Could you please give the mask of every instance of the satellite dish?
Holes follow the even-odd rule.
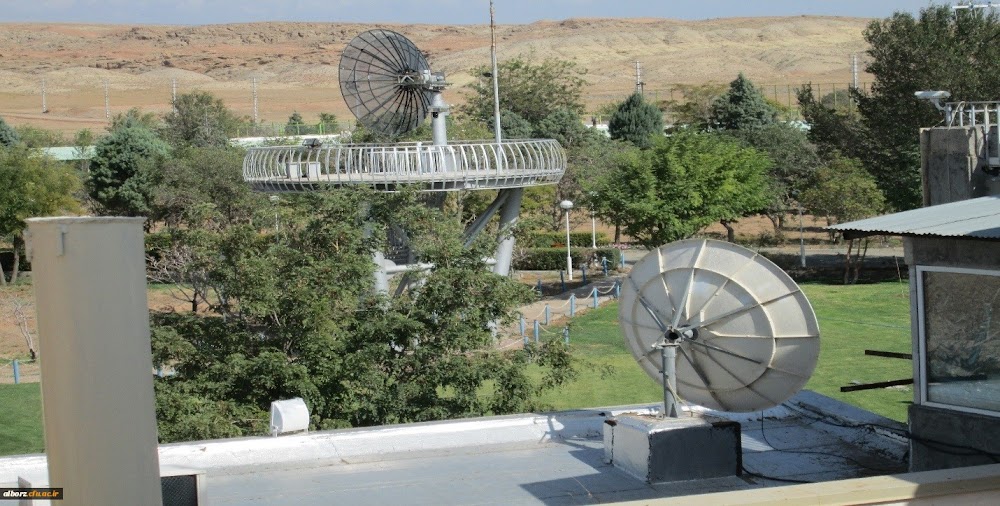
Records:
[[[652,378],[664,382],[665,415],[677,417],[676,398],[716,410],[740,412],[758,411],[781,404],[804,386],[814,370],[820,350],[818,323],[811,305],[796,283],[776,265],[753,251],[727,242],[700,239],[674,242],[650,252],[634,266],[622,285],[619,318],[626,342],[637,361]]]
[[[414,129],[422,123],[429,112],[435,112],[435,94],[440,94],[445,85],[443,74],[431,74],[428,62],[416,46],[403,35],[389,30],[378,29],[365,32],[354,38],[343,51],[340,64],[339,77],[342,94],[350,109],[360,123],[375,132],[390,136],[397,136]]]

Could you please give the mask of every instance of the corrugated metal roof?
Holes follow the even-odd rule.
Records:
[[[889,235],[970,238],[993,240],[1000,240],[1000,195],[979,198],[933,206],[831,226],[826,228],[844,232],[846,236]]]
[[[67,161],[93,158],[95,154],[95,146],[85,146],[82,150],[79,148],[70,146],[68,147],[50,147],[42,148],[42,151],[47,155],[61,161]]]

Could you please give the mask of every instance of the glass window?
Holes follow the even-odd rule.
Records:
[[[925,354],[925,383],[926,401],[937,403],[1000,412],[1000,271],[932,270],[925,268],[921,271],[922,293],[923,334]]]

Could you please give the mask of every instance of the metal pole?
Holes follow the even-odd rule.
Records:
[[[111,120],[110,116],[109,97],[109,84],[108,80],[104,80],[104,93],[105,105],[106,119],[109,123]]]
[[[550,321],[551,312],[549,304],[546,304],[544,308],[544,325],[549,325]]]
[[[676,344],[665,344],[661,346],[661,363],[662,369],[664,397],[664,418],[678,418],[677,400],[672,392],[676,391]]]
[[[592,248],[596,250],[596,216],[592,209]]]
[[[539,320],[534,320],[533,328],[534,342],[537,343],[539,342],[540,329],[540,325],[538,321]]]
[[[42,113],[48,113],[46,98],[46,85],[45,80],[46,79],[42,78],[41,83],[42,106]]]
[[[177,91],[177,82],[176,78],[172,78],[172,100],[171,102],[173,110],[176,112],[177,108],[176,109]]]
[[[641,64],[637,59],[635,62],[636,88],[636,93],[643,95],[643,85],[641,77]]]
[[[599,295],[598,291],[596,287],[595,286],[592,293],[593,297],[593,307],[594,309],[598,308],[599,304]]]
[[[857,54],[852,54],[852,82],[853,88],[858,89],[858,65]]]
[[[494,127],[496,143],[499,145],[502,141],[500,115],[498,76],[497,51],[495,28],[495,13],[493,0],[490,0],[491,50],[492,75],[494,98]]]
[[[570,218],[569,216],[570,210],[566,208],[566,230],[567,262],[567,271],[569,280],[572,281],[573,279],[573,271],[571,254],[570,233]]]
[[[575,307],[576,303],[575,294],[571,294],[569,301],[570,307],[570,318],[575,317]]]
[[[12,361],[13,373],[13,378],[14,384],[20,384],[20,375],[19,362],[16,358]]]
[[[802,207],[800,203],[798,205],[798,213],[800,229],[800,257],[801,267],[806,267],[806,260],[804,244],[804,237],[803,218]]]

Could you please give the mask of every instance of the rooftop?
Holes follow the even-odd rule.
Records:
[[[827,229],[842,231],[847,239],[862,237],[870,235],[893,235],[1000,240],[1000,196],[989,196],[916,209],[852,222],[832,226]]]
[[[901,424],[805,390],[782,405],[764,412],[743,414],[708,412],[741,423],[744,476],[650,485],[603,462],[602,426],[607,417],[626,412],[651,413],[656,405],[506,416],[322,432],[273,438],[265,437],[160,445],[161,468],[177,466],[206,472],[207,501],[214,505],[275,504],[321,505],[336,504],[578,504],[648,499],[788,485],[797,482],[817,482],[905,472],[906,441],[892,433],[902,429]],[[45,480],[45,455],[0,458],[0,487],[15,483],[18,476],[34,477],[33,484]]]

